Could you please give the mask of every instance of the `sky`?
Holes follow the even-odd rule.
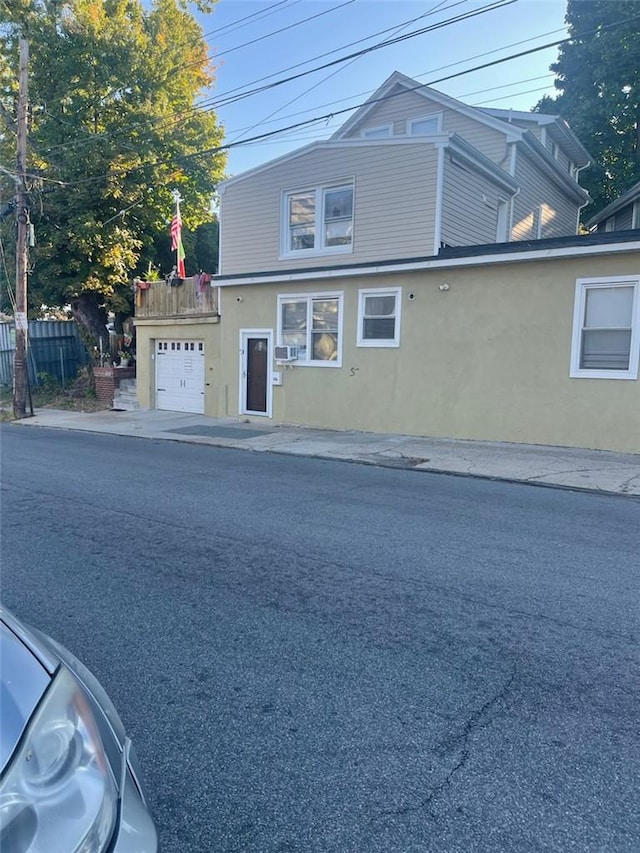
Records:
[[[219,0],[211,14],[196,16],[203,28],[216,68],[215,86],[205,95],[207,106],[212,102],[225,131],[225,143],[233,143],[310,119],[358,106],[395,70],[426,84],[486,63],[566,37],[566,0],[518,0],[460,22],[446,23],[450,19],[508,0]],[[529,111],[544,94],[554,95],[553,76],[548,67],[558,56],[557,46],[434,84],[435,88],[470,105]],[[238,174],[308,143],[327,138],[353,113],[345,112],[258,142],[232,146],[228,154],[227,175]],[[445,25],[321,70],[315,68],[382,42],[437,24]],[[304,76],[230,102],[224,100],[305,72]]]

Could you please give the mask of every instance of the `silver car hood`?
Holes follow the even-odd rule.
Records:
[[[2,621],[0,625],[0,662],[3,676],[0,680],[0,770],[4,770],[12,755],[33,713],[51,680],[51,675],[29,647]]]

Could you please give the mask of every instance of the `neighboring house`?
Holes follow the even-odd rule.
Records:
[[[226,181],[221,194],[221,273],[213,278],[216,313],[165,313],[143,306],[137,325],[138,396],[142,406],[203,412],[214,417],[245,417],[328,428],[557,445],[640,452],[640,241],[635,233],[575,236],[579,214],[588,197],[576,181],[589,157],[565,124],[555,117],[470,108],[396,74],[327,142],[317,143]],[[197,362],[201,396],[197,409],[186,395]],[[163,377],[174,376],[175,403],[167,404]]]
[[[640,229],[640,182],[639,182],[593,217],[587,221],[586,226],[590,231],[599,232],[608,232],[633,229]]]

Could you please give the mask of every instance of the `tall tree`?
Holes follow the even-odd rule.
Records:
[[[597,212],[640,179],[640,0],[568,0],[566,18],[569,34],[574,40],[560,47],[558,60],[550,68],[558,75],[555,84],[560,93],[555,99],[546,97],[535,106],[536,111],[556,113],[565,118],[593,156],[593,164],[584,173],[581,182],[589,191],[594,201],[585,211],[587,218]],[[610,25],[634,18],[632,22],[607,29]]]
[[[177,186],[183,198],[181,210],[185,228],[193,230],[212,219],[211,200],[227,162],[224,153],[200,154],[221,144],[222,131],[213,112],[196,108],[201,93],[213,84],[214,77],[202,31],[183,0],[153,0],[150,6],[140,0],[12,0],[9,22],[0,29],[0,100],[6,127],[0,131],[0,163],[14,162],[11,117],[16,88],[16,40],[22,31],[31,43],[30,91],[31,113],[29,164],[32,210],[37,242],[31,253],[30,301],[33,306],[70,304],[75,315],[94,335],[103,333],[106,309],[125,314],[131,310],[131,279],[159,261],[155,254],[159,236],[168,232],[173,203],[170,191]],[[0,173],[0,199],[7,199],[11,183],[9,175]]]

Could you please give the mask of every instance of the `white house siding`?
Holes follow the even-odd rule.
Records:
[[[401,135],[406,133],[409,120],[434,114],[442,114],[443,125],[442,130],[449,133],[457,133],[478,150],[494,162],[499,163],[504,160],[506,152],[505,143],[505,135],[480,121],[470,118],[451,109],[445,109],[438,103],[417,93],[409,91],[383,101],[371,110],[364,120],[353,128],[345,138],[360,138],[362,130],[392,124],[394,135]],[[508,168],[506,161],[502,165]]]
[[[437,153],[431,142],[419,141],[402,144],[365,142],[361,145],[320,147],[292,159],[283,161],[227,186],[221,196],[221,273],[227,275],[242,273],[355,263],[431,254],[434,242]],[[280,259],[282,191],[308,188],[355,178],[353,251],[349,253],[326,254]]]
[[[519,146],[516,157],[515,179],[520,186],[520,193],[514,197],[512,228],[512,240],[525,240],[536,239],[538,235],[538,216],[542,218],[541,238],[547,238],[574,235],[576,231],[576,226],[579,204],[566,197],[565,191],[534,163],[532,159]]]
[[[496,238],[498,198],[508,200],[508,194],[500,191],[489,178],[455,162],[447,154],[445,161],[441,240],[447,245],[453,246],[478,244],[495,242]]]

